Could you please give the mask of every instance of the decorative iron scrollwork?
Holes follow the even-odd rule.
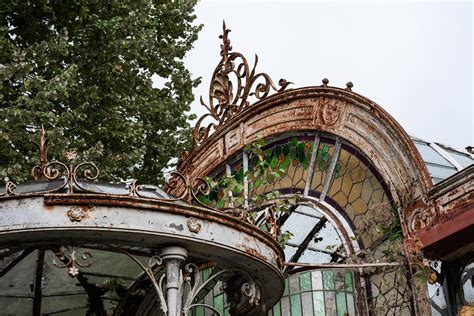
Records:
[[[233,292],[235,296],[231,302],[231,309],[245,312],[261,304],[261,288],[252,277],[243,271],[232,269],[215,269],[208,278],[204,280],[202,276],[202,271],[193,263],[186,263],[184,267],[180,267],[178,272],[179,276],[173,286],[177,288],[178,298],[176,302],[177,310],[179,315],[188,315],[191,310],[197,307],[201,307],[209,310],[216,315],[222,315],[213,305],[198,302],[198,298],[202,292],[207,290],[210,285],[219,280],[225,281],[229,288],[227,290],[235,288]],[[156,255],[149,259],[148,265],[143,264],[140,260],[123,249],[112,246],[126,255],[139,265],[150,280],[156,293],[161,310],[166,315],[169,310],[169,298],[166,293],[169,286],[166,271],[159,276],[155,276],[158,269],[165,269],[167,260],[165,256],[161,257]]]
[[[5,192],[1,194],[0,193],[0,197],[7,197],[15,195],[14,191],[16,187],[16,185],[7,177],[4,178],[5,186]]]
[[[292,83],[280,78],[277,87],[269,75],[265,73],[256,73],[256,68],[258,61],[258,57],[256,54],[254,65],[251,70],[246,58],[240,53],[236,52],[232,52],[232,47],[228,35],[231,30],[226,28],[225,22],[223,22],[223,34],[219,36],[222,41],[220,54],[222,58],[213,73],[209,90],[209,100],[207,105],[201,95],[200,102],[209,112],[200,117],[194,128],[193,135],[193,144],[198,145],[208,137],[212,129],[216,130],[220,127],[227,121],[241,112],[250,105],[248,98],[253,95],[257,100],[261,100],[267,97],[271,91],[280,92],[286,89]],[[215,122],[205,126],[201,126],[208,117],[212,118]]]
[[[56,257],[62,262],[58,263],[56,260],[52,260],[54,265],[59,268],[68,268],[68,274],[72,277],[76,277],[79,273],[79,268],[85,268],[90,267],[92,263],[91,258],[92,260],[92,253],[85,251],[79,254],[80,247],[73,247],[75,246],[68,247],[62,246],[59,251],[55,253]]]

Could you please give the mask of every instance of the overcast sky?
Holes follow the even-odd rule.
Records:
[[[397,119],[409,134],[431,141],[436,141],[461,149],[469,145],[474,145],[473,110],[473,1],[430,2],[422,1],[389,2],[373,1],[368,2],[314,1],[299,2],[293,1],[202,1],[196,5],[197,22],[205,25],[194,48],[188,54],[186,63],[193,75],[202,77],[202,83],[195,91],[196,100],[192,105],[192,112],[201,115],[205,112],[198,101],[201,94],[207,100],[210,77],[219,60],[220,42],[218,38],[222,31],[223,18],[231,30],[230,37],[234,51],[242,52],[252,64],[255,52],[260,57],[257,71],[268,73],[275,81],[284,78],[295,83],[294,87],[320,85],[323,78],[328,77],[332,86],[345,87],[346,81],[354,81],[354,91],[375,101]]]

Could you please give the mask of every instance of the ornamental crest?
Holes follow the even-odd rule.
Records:
[[[330,126],[335,125],[339,119],[341,115],[342,109],[346,106],[346,101],[340,100],[333,98],[320,97],[315,105],[316,109],[315,110],[314,123],[319,125],[323,125]]]
[[[220,56],[221,54],[221,60],[214,71],[209,90],[209,99],[207,104],[201,96],[200,101],[201,105],[209,111],[198,119],[193,132],[193,145],[196,146],[209,137],[212,130],[217,130],[226,122],[250,106],[249,97],[255,97],[258,101],[263,99],[270,95],[271,91],[280,92],[286,89],[290,83],[284,79],[280,79],[277,87],[267,73],[256,73],[256,68],[258,61],[257,55],[255,55],[255,62],[251,70],[246,58],[241,53],[233,52],[230,40],[228,36],[230,29],[227,29],[224,21],[223,26],[223,34],[218,37],[222,40]],[[206,126],[203,120],[210,120],[212,121]]]

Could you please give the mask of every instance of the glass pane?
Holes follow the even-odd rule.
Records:
[[[300,290],[303,291],[307,291],[311,290],[311,276],[310,272],[304,272],[299,275],[300,281]]]
[[[308,246],[313,249],[321,250],[325,251],[334,252],[342,243],[338,233],[332,224],[331,225],[328,221],[323,227],[315,236],[311,241]]]
[[[469,166],[474,163],[474,160],[470,158],[467,154],[464,154],[449,150],[446,151],[464,168],[468,167]]]
[[[345,290],[349,292],[352,292],[353,290],[353,284],[352,273],[350,272],[346,272],[345,275],[345,280],[344,278],[345,284]]]
[[[224,296],[225,295],[221,294],[214,298],[214,307],[222,314],[224,311]]]
[[[345,313],[347,313],[346,300],[345,293],[343,292],[336,292],[336,296],[337,314],[339,316],[345,316]]]
[[[415,144],[422,157],[425,162],[437,164],[446,166],[450,167],[454,167],[450,162],[443,157],[435,150],[431,147],[426,144],[422,143],[415,142]]]
[[[324,293],[325,295],[325,301],[326,315],[329,316],[333,316],[337,315],[336,311],[336,307],[335,292],[330,291],[328,291]]]
[[[284,231],[288,231],[292,232],[295,236],[292,236],[290,240],[291,244],[297,244],[297,245],[301,244],[310,232],[314,226],[318,223],[320,219],[301,214],[295,211],[291,213],[287,220],[283,223],[281,230]]]
[[[331,271],[323,271],[323,279],[324,289],[329,290],[334,290],[334,281],[333,272]]]
[[[281,298],[281,312],[283,316],[290,315],[290,307],[289,298],[288,296]]]
[[[303,254],[298,261],[298,262],[309,263],[329,263],[331,260],[331,255],[322,252],[306,249]]]
[[[312,280],[312,284],[313,290],[321,290],[323,289],[322,282],[322,276],[321,271],[313,271],[311,272]]]
[[[302,312],[303,316],[312,316],[313,314],[312,294],[311,292],[310,292],[304,292],[306,293],[302,293],[301,297],[302,301]]]
[[[458,172],[457,171],[455,168],[449,168],[440,166],[436,166],[428,164],[428,166],[427,164],[428,170],[433,178],[445,179]]]
[[[349,316],[355,316],[355,305],[354,298],[353,294],[347,294],[347,304]]]
[[[316,316],[325,316],[325,305],[323,292],[317,291],[319,292],[313,292],[313,296],[314,314]]]
[[[302,314],[301,302],[301,298],[299,294],[296,294],[291,296],[291,316],[301,316]]]
[[[298,248],[293,246],[287,245],[285,245],[285,247],[284,251],[286,260],[289,261],[293,256],[296,252]],[[291,239],[290,240],[291,242]]]
[[[273,316],[281,316],[280,303],[279,301],[274,307],[273,310]]]
[[[300,292],[299,279],[298,275],[292,275],[288,278],[289,280],[289,290],[291,294],[295,293],[299,293]]]
[[[462,285],[464,296],[464,300],[468,303],[473,303],[474,301],[474,262],[469,264],[464,268],[461,278],[462,280]]]

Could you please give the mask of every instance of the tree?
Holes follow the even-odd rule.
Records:
[[[30,140],[43,124],[53,145],[49,160],[60,159],[65,149],[75,149],[81,159],[91,159],[100,167],[103,180],[121,181],[133,177],[142,182],[156,183],[162,181],[162,170],[169,165],[170,160],[184,150],[189,142],[190,128],[187,120],[193,117],[186,113],[193,98],[192,90],[200,81],[193,78],[182,62],[186,53],[191,47],[201,27],[193,25],[195,1],[165,1],[151,0],[129,1],[100,1],[96,0],[74,1],[50,0],[19,1],[11,0],[0,3],[1,24],[0,29],[0,177],[8,176],[18,182],[29,178],[25,167],[36,163],[35,149]],[[159,88],[152,87],[152,77],[155,73],[164,84]]]

